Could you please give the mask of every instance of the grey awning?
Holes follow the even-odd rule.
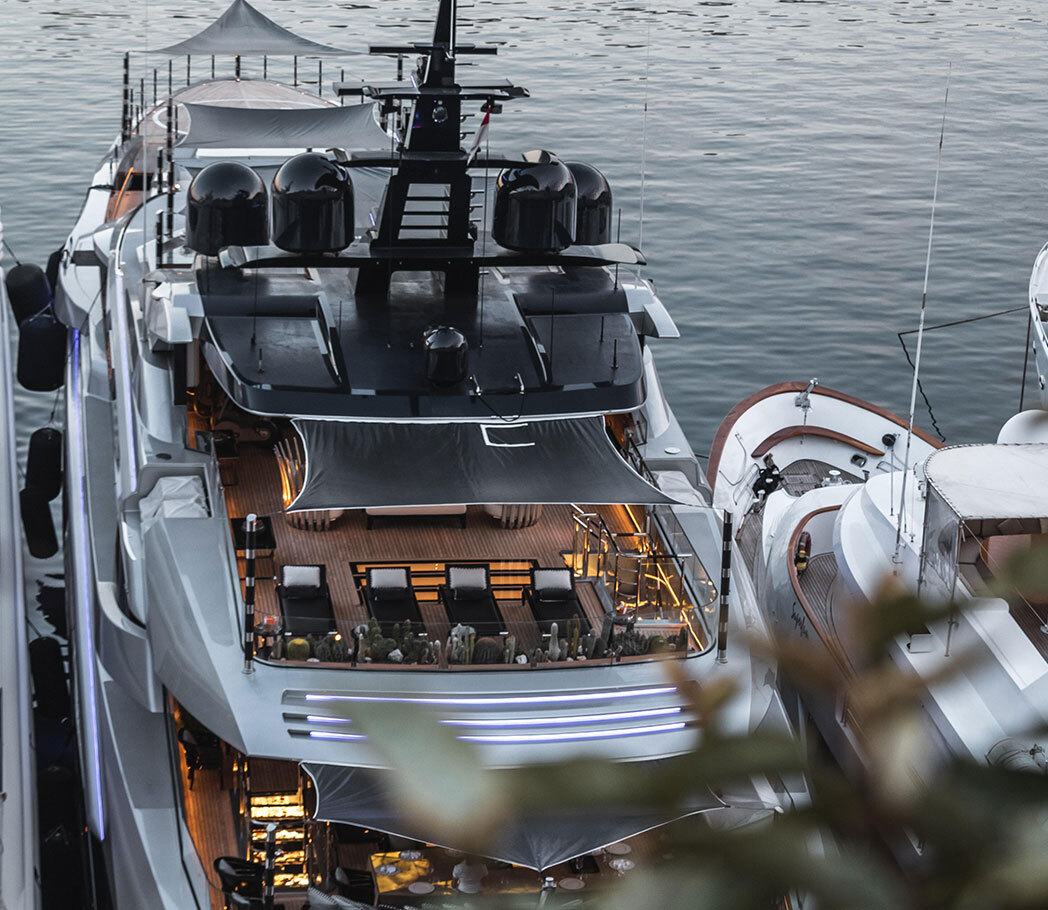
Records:
[[[723,803],[707,790],[684,799],[680,808],[643,810],[631,806],[584,810],[560,810],[545,806],[535,813],[512,819],[485,849],[484,855],[490,859],[517,864],[540,871],[680,818],[723,807]],[[434,832],[422,829],[394,805],[386,794],[397,790],[397,773],[326,764],[303,763],[302,767],[312,778],[316,787],[317,803],[314,816],[318,820],[359,826],[434,844]],[[660,761],[644,763],[654,775],[660,773]],[[462,844],[440,843],[445,848],[460,849]]]
[[[239,56],[252,55],[281,55],[344,54],[355,53],[315,42],[296,35],[261,13],[244,0],[235,0],[217,20],[197,34],[181,42],[153,51],[175,55],[192,54]]]
[[[306,447],[306,480],[290,510],[340,509],[389,506],[509,504],[672,504],[677,502],[642,479],[615,449],[607,435],[602,417],[511,423],[410,424],[324,421],[297,419],[293,422]]]
[[[309,108],[242,108],[186,103],[190,121],[187,135],[179,143],[180,147],[203,148],[336,148],[364,150],[388,146],[389,139],[374,120],[374,104]]]

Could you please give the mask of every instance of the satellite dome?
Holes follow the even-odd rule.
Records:
[[[216,162],[202,169],[192,180],[187,195],[187,224],[186,243],[191,249],[209,256],[216,255],[223,247],[265,245],[269,237],[266,187],[259,175],[249,167],[239,162]]]
[[[319,153],[303,153],[288,160],[278,170],[273,180],[273,240],[278,247],[290,252],[336,252],[348,247],[354,239],[354,196],[352,182],[346,170],[342,166]]]
[[[498,244],[512,250],[538,252],[559,252],[575,243],[576,221],[576,187],[571,172],[565,164],[548,152],[536,151],[525,154],[525,163],[502,171],[497,179],[492,234]]]
[[[575,242],[579,244],[596,245],[611,242],[612,208],[612,192],[609,184],[603,173],[590,165],[583,163],[568,163],[567,166],[571,173],[577,188],[577,213]]]

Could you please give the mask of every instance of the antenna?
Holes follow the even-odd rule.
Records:
[[[893,559],[897,573],[904,517],[904,507],[917,392],[926,314],[927,296],[938,189],[941,166],[946,114],[952,62],[949,67],[947,76],[937,157],[931,213],[929,227],[922,296],[913,377],[911,388],[910,406],[902,475],[900,485],[899,513],[897,519],[897,531]]]
[[[645,82],[644,95],[642,129],[642,141],[639,228],[638,247],[643,248],[644,210],[646,183],[646,143],[648,112],[650,60],[651,36],[651,19],[650,0],[648,0],[646,11],[647,23],[647,40],[644,84]]]

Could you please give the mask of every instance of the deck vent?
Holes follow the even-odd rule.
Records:
[[[497,179],[492,234],[495,241],[505,248],[518,251],[545,252],[559,252],[575,243],[577,199],[576,186],[571,172],[565,164],[547,151],[526,152],[524,163],[502,171]]]
[[[571,173],[577,189],[577,208],[575,244],[598,245],[611,242],[612,236],[611,232],[613,200],[611,188],[603,173],[590,165],[583,163],[567,163],[567,167]]]
[[[209,256],[217,255],[221,249],[231,246],[254,246],[267,244],[269,236],[266,186],[264,182],[253,169],[239,162],[217,162],[204,167],[193,179],[188,190],[186,243],[191,249]]]
[[[352,182],[347,170],[319,153],[304,153],[287,160],[275,174],[272,189],[273,240],[278,247],[289,252],[302,253],[337,252],[349,246],[354,240],[354,195]]]
[[[466,379],[468,364],[468,343],[463,333],[453,327],[438,326],[429,329],[425,332],[424,339],[427,378],[433,383],[439,385],[453,385]]]

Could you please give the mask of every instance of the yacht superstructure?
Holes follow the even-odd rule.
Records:
[[[587,755],[651,764],[691,749],[699,732],[666,663],[703,682],[730,678],[737,689],[724,715],[725,730],[788,729],[778,697],[737,633],[762,624],[750,595],[717,596],[723,532],[697,461],[662,394],[647,338],[677,336],[671,317],[640,272],[642,252],[611,240],[611,188],[597,169],[540,152],[510,158],[460,146],[465,104],[481,104],[488,116],[525,91],[506,82],[458,84],[457,58],[492,51],[456,40],[454,0],[441,0],[433,41],[373,51],[420,58],[410,78],[387,85],[335,86],[363,103],[342,105],[266,79],[237,78],[196,81],[137,117],[127,103],[122,133],[100,165],[59,264],[56,310],[70,330],[66,376],[66,562],[89,828],[103,843],[116,906],[187,908],[243,899],[295,901],[311,883],[390,904],[435,883],[404,853],[376,865],[363,884],[346,871],[346,856],[400,835],[426,844],[436,839],[387,797],[388,760],[353,723],[354,704],[426,706],[494,770]],[[484,851],[508,870],[547,870],[671,819],[607,814],[572,824],[535,806]],[[275,53],[300,41],[238,0],[216,24],[177,48],[177,53]],[[729,792],[692,795],[678,814],[773,810],[785,797],[762,779]],[[275,842],[281,846],[276,872],[256,877]]]

